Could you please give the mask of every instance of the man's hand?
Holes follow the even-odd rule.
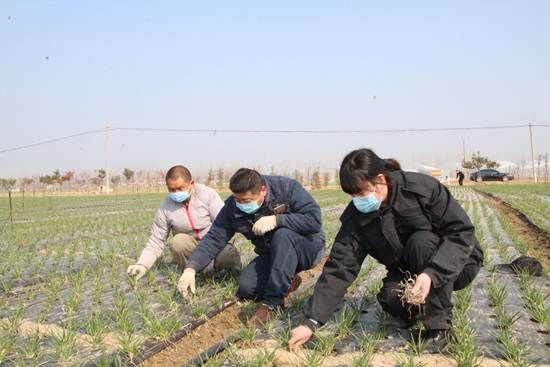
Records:
[[[302,345],[308,341],[312,337],[313,332],[310,328],[304,325],[300,325],[291,331],[291,336],[288,343],[290,351],[296,351],[300,349]]]
[[[144,276],[148,269],[143,265],[139,264],[134,264],[136,265],[130,265],[127,269],[127,274],[134,277],[136,281],[140,279],[140,278]]]
[[[257,220],[253,226],[252,230],[256,235],[260,236],[276,228],[277,226],[276,220],[276,216],[274,215],[270,215],[272,216],[264,216]]]
[[[191,294],[195,294],[195,270],[191,268],[186,268],[180,278],[178,282],[177,288],[179,292],[184,298],[188,300],[190,299],[190,295],[188,291],[189,289]]]
[[[422,296],[421,298],[422,300],[417,304],[424,304],[428,295],[430,291],[432,282],[430,277],[426,273],[422,273],[417,276],[414,286],[411,290],[411,293],[414,294],[421,291]]]

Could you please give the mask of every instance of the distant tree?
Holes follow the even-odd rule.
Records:
[[[127,183],[128,182],[134,177],[135,173],[134,171],[128,168],[124,168],[122,175],[125,177]]]
[[[74,181],[80,188],[90,182],[90,173],[85,171],[81,171],[75,179]]]
[[[540,166],[544,160],[544,154],[539,154],[537,157],[537,175],[541,176],[540,175]]]
[[[499,166],[498,162],[493,161],[488,158],[484,156],[482,156],[480,151],[473,153],[472,158],[470,161],[465,161],[462,163],[462,167],[466,169],[474,169],[479,170],[485,167],[490,168],[495,168]]]
[[[90,178],[90,183],[94,186],[98,187],[102,185],[103,181],[104,180],[100,178],[96,176],[97,177],[94,177]]]
[[[294,179],[299,182],[299,183],[303,185],[304,183],[304,177],[300,170],[296,169],[295,168],[294,175]]]
[[[111,177],[111,182],[115,188],[121,181],[122,179],[122,176],[118,175],[116,175]]]
[[[72,175],[66,175],[71,172],[67,172],[65,176],[62,176],[59,170],[60,169],[57,169],[53,171],[52,175],[48,175],[40,176],[39,178],[39,182],[46,185],[52,185],[56,183],[58,183],[61,187],[62,183],[66,180],[70,180],[74,175],[74,172],[72,172]]]
[[[57,170],[54,170],[51,176],[52,184],[55,183],[59,183],[61,179],[61,174],[59,169],[55,169]]]
[[[54,183],[55,182],[52,177],[52,176],[49,175],[39,176],[39,182],[45,185],[50,185]]]
[[[223,168],[221,166],[217,171],[217,186],[219,187],[223,187],[225,182],[225,173]]]
[[[34,182],[34,179],[26,177],[25,177],[20,180],[20,184],[24,191]]]
[[[208,174],[206,180],[206,185],[209,186],[214,182],[214,172],[212,168],[210,168],[208,172]]]
[[[90,183],[94,186],[101,187],[105,184],[106,184],[105,180],[107,175],[105,170],[103,169],[98,169],[97,172],[97,176],[95,177],[90,178]]]
[[[321,183],[320,170],[319,168],[315,168],[312,175],[311,182],[312,183],[310,183],[313,189],[320,189],[321,187]]]
[[[479,170],[480,169],[485,165],[486,159],[487,158],[482,157],[479,153],[474,153],[471,160],[469,161],[464,162],[464,168],[471,169],[475,169]]]
[[[525,172],[525,167],[527,163],[528,162],[524,159],[522,159],[518,162],[517,167],[518,165],[518,177],[516,178],[521,178]]]
[[[548,182],[548,172],[549,174],[548,168],[548,164],[549,154],[547,153],[544,154],[544,158],[545,176],[545,182]]]
[[[74,177],[75,176],[75,172],[73,171],[66,171],[64,174],[57,179],[57,182],[60,186],[65,182],[71,181]]]
[[[330,179],[330,175],[329,172],[325,172],[323,175],[323,185],[325,188],[328,187]]]
[[[1,180],[0,178],[0,185],[4,190],[9,191],[13,190],[14,186],[15,187],[17,180],[13,178],[9,178],[7,179],[2,178]]]
[[[270,175],[276,175],[275,167],[273,164],[270,169]]]
[[[336,167],[334,177],[334,181],[336,185],[339,185],[339,169],[337,168]]]

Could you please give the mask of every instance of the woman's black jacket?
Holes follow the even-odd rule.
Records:
[[[314,293],[305,307],[306,317],[323,324],[329,319],[345,294],[348,287],[356,278],[367,255],[371,256],[389,268],[396,265],[401,258],[405,244],[412,233],[416,231],[432,231],[440,237],[438,250],[424,270],[431,278],[433,287],[437,288],[449,282],[454,282],[462,270],[467,259],[471,257],[481,263],[484,256],[475,235],[474,227],[468,216],[444,185],[430,176],[412,172],[394,171],[387,174],[390,198],[387,207],[372,213],[366,214],[359,212],[351,202],[340,217],[341,227],[335,239],[329,258],[315,287]]]

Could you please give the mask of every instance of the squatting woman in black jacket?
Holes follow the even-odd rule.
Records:
[[[382,308],[393,316],[403,319],[410,325],[420,316],[425,330],[419,335],[443,346],[448,330],[451,326],[452,306],[451,297],[452,291],[462,289],[472,282],[482,265],[483,254],[474,232],[474,226],[465,212],[451,195],[447,188],[435,179],[423,174],[402,171],[395,160],[383,160],[370,149],[361,149],[350,152],[343,160],[340,170],[340,181],[343,191],[351,195],[352,199],[340,218],[341,226],[322,274],[315,287],[314,293],[305,307],[306,322],[292,331],[290,347],[298,347],[310,339],[314,329],[328,321],[345,294],[348,287],[356,278],[367,255],[371,256],[387,267],[388,272],[377,298]],[[398,290],[399,283],[405,279],[407,271],[415,280],[411,293],[419,295],[412,303],[423,306],[423,313],[419,314],[416,307],[403,306]]]

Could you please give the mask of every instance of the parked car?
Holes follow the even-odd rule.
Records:
[[[510,174],[500,172],[494,169],[481,169],[481,170],[471,173],[470,180],[479,182],[486,181],[503,181],[505,182],[514,179],[514,176]]]

